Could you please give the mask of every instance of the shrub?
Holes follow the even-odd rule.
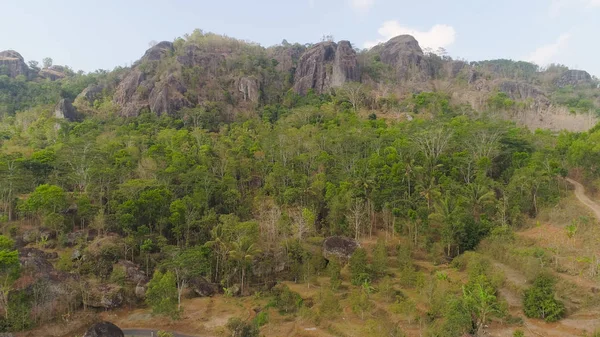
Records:
[[[284,314],[295,313],[302,306],[303,300],[299,294],[290,290],[288,286],[284,285],[275,289],[274,288],[275,300],[274,298],[275,304],[274,302],[275,307],[279,309],[280,313]]]
[[[259,337],[259,330],[257,326],[249,323],[237,317],[234,317],[229,319],[228,323],[225,325],[230,332],[231,337]]]

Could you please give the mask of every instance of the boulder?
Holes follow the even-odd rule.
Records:
[[[348,260],[356,249],[360,247],[359,243],[355,240],[350,238],[338,236],[334,236],[328,238],[324,240],[323,245],[323,256],[327,259],[334,257],[344,260]]]
[[[189,284],[191,289],[193,290],[195,294],[201,297],[211,297],[219,292],[219,286],[216,284],[208,282],[207,280],[201,277],[199,277],[191,280]]]
[[[360,81],[360,71],[356,54],[351,45],[348,41],[342,41],[338,44],[329,41],[319,43],[310,48],[303,53],[298,62],[298,66],[295,73],[294,90],[298,93],[304,95],[311,89],[318,93],[326,93],[330,88],[338,87],[349,81]]]
[[[149,280],[144,271],[139,268],[139,266],[132,262],[125,260],[119,260],[117,265],[122,267],[125,272],[125,277],[127,281],[137,284],[145,285]]]
[[[104,85],[99,85],[91,84],[86,88],[77,96],[76,101],[84,101],[88,103],[90,105],[92,105],[96,100],[101,98],[104,91],[105,87]]]
[[[592,79],[591,75],[588,72],[580,70],[567,70],[557,79],[556,84],[559,87],[571,86],[575,86],[583,84],[587,84],[591,83]]]
[[[71,260],[74,261],[82,259],[83,256],[79,249],[77,249],[73,251],[71,255]]]
[[[422,50],[419,45],[418,41],[411,35],[401,35],[391,39],[385,43],[372,48],[370,52],[378,55],[382,63],[389,65],[393,68],[399,81],[414,80],[427,80],[433,78],[433,73],[432,68],[424,55]]]
[[[118,86],[113,97],[113,102],[121,107],[121,115],[129,117],[137,116],[142,108],[148,108],[147,95],[153,87],[153,83],[145,83],[146,76],[142,71],[135,69],[128,73]]]
[[[137,298],[141,300],[145,299],[147,288],[145,285],[137,284],[135,290],[134,290],[136,298]]]
[[[95,324],[85,333],[83,337],[124,337],[123,331],[118,327],[112,323],[108,322],[101,322]]]
[[[88,296],[83,297],[83,303],[88,306],[96,308],[111,309],[117,308],[122,305],[124,297],[122,287],[116,285],[110,284],[99,284],[97,285],[88,287],[89,291]]]
[[[19,251],[19,260],[23,269],[32,275],[36,276],[45,277],[50,277],[55,275],[56,271],[53,266],[48,260],[49,257],[54,257],[54,254],[49,255],[41,250],[33,248],[24,248]]]
[[[7,75],[12,78],[14,78],[20,75],[28,76],[29,72],[29,68],[25,62],[22,56],[17,52],[13,50],[8,50],[0,52],[0,75]]]
[[[254,103],[258,103],[260,98],[260,84],[259,80],[253,77],[242,77],[237,81],[237,85],[238,90],[242,95],[243,101],[248,101]]]
[[[77,112],[70,101],[67,99],[61,99],[57,105],[55,107],[55,113],[54,111],[55,118],[61,119],[65,119],[69,121],[75,121],[76,119]]]

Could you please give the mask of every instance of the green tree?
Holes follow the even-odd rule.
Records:
[[[372,267],[373,273],[379,277],[381,277],[385,275],[387,271],[388,263],[387,249],[383,240],[378,240],[378,241],[373,251],[373,260]]]
[[[178,304],[178,294],[176,284],[176,277],[172,272],[168,271],[164,273],[156,271],[148,285],[148,289],[146,293],[146,302],[152,309],[153,314],[169,316],[173,319],[177,319],[179,317]]]
[[[370,276],[368,272],[368,263],[366,250],[363,248],[357,248],[351,256],[349,262],[350,269],[351,273],[351,280],[352,284],[357,285],[361,285],[364,281],[369,280]]]
[[[236,317],[234,317],[229,319],[226,325],[230,333],[229,336],[232,337],[259,337],[259,330],[257,326],[248,322],[244,321]]]
[[[341,284],[341,268],[340,263],[338,259],[334,257],[330,260],[327,268],[329,273],[330,279],[330,286],[332,290],[337,291],[339,288]]]
[[[43,58],[42,63],[44,68],[50,68],[53,64],[53,59],[49,57],[45,57],[47,58]]]
[[[24,205],[25,211],[36,214],[42,220],[50,214],[57,215],[62,211],[67,208],[67,199],[65,191],[61,187],[54,185],[44,184],[37,187],[33,193],[29,196]]]
[[[548,322],[554,322],[561,319],[565,310],[564,304],[556,299],[554,293],[554,287],[555,281],[551,276],[544,274],[540,274],[535,279],[532,287],[524,291],[524,300],[523,298],[524,311],[527,317],[543,319]]]
[[[8,320],[10,312],[10,306],[9,295],[13,288],[14,283],[19,276],[20,270],[20,264],[18,256],[18,251],[14,249],[14,241],[6,236],[0,235],[0,300],[2,305],[5,309],[5,318]]]

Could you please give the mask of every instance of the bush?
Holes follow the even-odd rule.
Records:
[[[555,280],[551,276],[544,274],[539,274],[536,278],[532,287],[525,291],[523,303],[526,316],[532,318],[541,318],[548,322],[554,322],[560,320],[564,314],[565,308],[563,303],[554,298],[554,288]]]
[[[244,321],[242,319],[235,317],[230,318],[226,326],[230,332],[229,336],[234,337],[259,337],[259,330],[257,326]]]
[[[366,281],[370,280],[370,274],[368,273],[367,260],[367,254],[364,248],[358,248],[352,255],[349,261],[350,268],[352,280],[351,281],[353,285],[361,285]]]
[[[275,298],[274,301],[274,306],[279,309],[280,313],[284,314],[295,313],[302,306],[303,300],[299,294],[290,290],[288,286],[284,285],[274,289]]]

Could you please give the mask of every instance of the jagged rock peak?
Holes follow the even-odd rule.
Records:
[[[426,80],[433,77],[433,69],[425,57],[421,48],[417,40],[412,35],[401,35],[395,37],[384,43],[371,48],[371,52],[379,55],[380,61],[394,68],[397,76],[400,81],[412,79],[422,80]]]
[[[316,44],[304,52],[298,61],[298,65],[295,76],[294,89],[298,94],[306,94],[308,90],[313,89],[318,93],[322,93],[332,88],[341,86],[346,82],[360,80],[360,71],[356,54],[349,41],[341,41],[337,44],[331,41],[327,41]]]

